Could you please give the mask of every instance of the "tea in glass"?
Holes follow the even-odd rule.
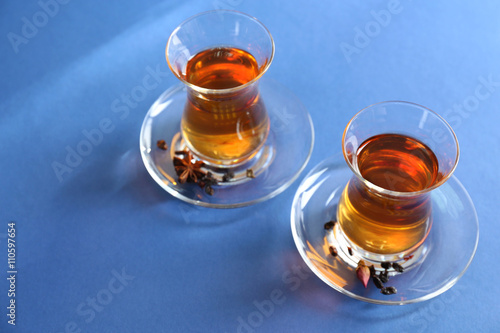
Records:
[[[259,91],[258,84],[260,79],[269,67],[274,55],[274,42],[267,28],[253,17],[234,11],[210,11],[191,17],[176,28],[169,38],[166,49],[166,56],[169,66],[173,72],[186,86],[187,98],[181,122],[181,133],[186,146],[196,158],[215,168],[229,168],[243,165],[259,152],[266,142],[270,128],[269,116]]]
[[[345,188],[338,207],[338,218],[345,235],[358,246],[368,251],[382,254],[403,252],[420,245],[423,241],[431,226],[430,214],[431,210],[431,203],[428,195],[420,196],[401,197],[386,195],[382,195],[366,186],[357,178],[352,178]],[[435,184],[439,178],[438,160],[434,153],[424,144],[418,140],[407,136],[396,134],[382,134],[370,138],[361,144],[356,153],[359,171],[365,180],[386,190],[409,193],[421,191]]]
[[[429,109],[413,103],[395,101],[379,103],[368,107],[357,113],[346,126],[342,141],[344,158],[354,174],[344,188],[337,207],[338,234],[360,257],[377,262],[400,260],[417,250],[425,241],[432,227],[432,190],[442,185],[452,174],[457,164],[459,154],[457,138],[450,126],[438,115]]]
[[[200,52],[188,61],[186,68],[186,81],[195,86],[218,91],[201,94],[195,90],[190,90],[184,112],[181,125],[183,137],[188,145],[199,155],[209,160],[229,161],[235,164],[250,158],[261,148],[267,137],[269,130],[269,118],[257,86],[251,84],[246,87],[242,87],[256,78],[260,74],[260,69],[256,60],[250,53],[240,49],[229,47],[217,47]],[[230,90],[222,94],[221,90]],[[231,88],[240,88],[235,91]]]

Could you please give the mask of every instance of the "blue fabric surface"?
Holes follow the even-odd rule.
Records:
[[[495,264],[500,248],[500,232],[495,223],[499,211],[498,198],[500,74],[500,3],[496,1],[469,2],[365,1],[269,1],[229,0],[199,1],[113,0],[109,1],[32,0],[0,3],[0,143],[0,263],[0,332],[376,332],[492,332],[500,330],[498,304],[500,267]],[[429,301],[400,307],[372,305],[348,298],[327,286],[306,267],[295,248],[290,230],[290,208],[295,191],[304,175],[282,194],[256,206],[232,210],[215,210],[190,206],[168,195],[152,180],[141,161],[138,142],[140,127],[148,108],[163,91],[178,82],[166,64],[164,52],[169,33],[182,21],[195,13],[216,8],[236,9],[257,17],[269,28],[276,42],[276,57],[266,75],[284,84],[300,98],[309,111],[315,126],[316,144],[306,172],[323,159],[339,151],[342,132],[349,119],[361,108],[383,100],[405,100],[422,104],[443,115],[456,130],[462,153],[456,174],[475,202],[480,224],[479,248],[468,271],[451,290]],[[16,326],[8,325],[7,222],[16,220]],[[87,155],[70,161],[71,166],[63,172],[54,171],[54,162],[64,164],[70,152],[95,133]],[[127,104],[126,97],[151,74],[157,84],[142,98]]]

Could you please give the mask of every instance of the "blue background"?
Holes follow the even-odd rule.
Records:
[[[0,305],[0,332],[201,332],[316,332],[325,331],[424,332],[491,332],[499,330],[498,280],[499,230],[495,224],[499,214],[498,194],[500,75],[500,3],[496,1],[465,2],[373,1],[261,1],[239,0],[191,1],[120,0],[100,1],[73,0],[47,9],[52,15],[41,14],[43,5],[34,0],[0,2]],[[215,210],[190,206],[168,195],[150,178],[141,161],[138,142],[141,123],[150,105],[164,90],[178,82],[165,63],[164,50],[169,34],[182,21],[195,13],[216,8],[236,9],[257,17],[271,30],[276,44],[276,56],[266,76],[284,84],[300,98],[312,116],[316,134],[315,149],[306,170],[340,150],[341,133],[351,116],[363,107],[384,100],[406,100],[422,104],[445,116],[455,129],[461,146],[461,158],[455,174],[468,190],[476,206],[480,223],[480,239],[476,256],[468,271],[451,290],[429,301],[405,306],[379,306],[350,299],[327,286],[306,267],[295,248],[290,229],[290,212],[293,196],[303,175],[288,190],[271,200],[251,207],[232,210]],[[7,222],[17,221],[16,328],[7,325]],[[53,168],[54,162],[64,163],[69,149],[76,149],[88,131],[98,128],[103,120],[111,124],[100,142],[69,171],[58,177]],[[159,70],[158,85],[122,113],[115,113],[112,106],[140,85],[150,69]],[[102,305],[93,309],[86,303],[97,297]]]

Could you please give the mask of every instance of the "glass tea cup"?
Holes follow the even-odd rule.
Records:
[[[372,105],[358,112],[350,121],[345,129],[342,140],[343,155],[349,167],[354,174],[344,189],[337,208],[338,233],[336,238],[342,238],[358,257],[374,262],[397,261],[412,256],[424,242],[432,227],[432,207],[430,197],[431,192],[446,182],[455,170],[459,156],[459,148],[457,139],[452,129],[443,118],[428,108],[408,102],[390,101]]]
[[[188,149],[200,160],[206,164],[221,168],[239,166],[250,160],[263,146],[268,136],[270,125],[268,113],[259,92],[258,83],[271,64],[274,54],[274,44],[271,34],[263,24],[253,17],[236,11],[218,10],[199,14],[188,19],[179,25],[170,36],[166,48],[166,56],[170,69],[186,86],[187,98],[181,122],[182,137]]]

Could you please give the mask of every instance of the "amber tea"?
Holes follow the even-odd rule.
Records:
[[[362,249],[377,254],[395,254],[414,249],[423,243],[431,227],[431,204],[429,195],[414,195],[408,192],[416,192],[424,190],[436,184],[441,177],[438,171],[438,159],[429,147],[418,140],[407,136],[396,134],[380,134],[372,137],[363,142],[356,151],[357,167],[364,180],[383,189],[403,194],[393,193],[375,190],[356,177],[351,179],[344,190],[338,206],[337,217],[343,232],[352,243]]]
[[[256,60],[251,54],[241,49],[230,47],[216,47],[198,53],[188,61],[185,72],[185,80],[191,84],[206,89],[188,89],[188,100],[185,107],[181,125],[183,137],[194,152],[208,162],[224,165],[235,165],[250,158],[261,148],[267,137],[269,130],[269,118],[255,82],[245,85],[260,75],[260,69]]]

